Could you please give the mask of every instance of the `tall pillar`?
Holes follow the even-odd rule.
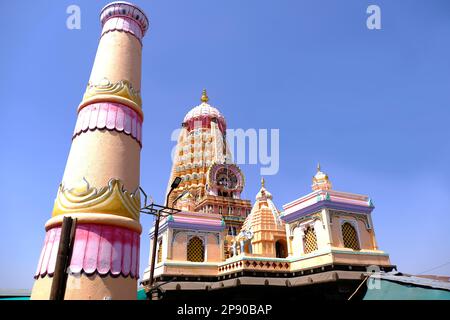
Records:
[[[70,216],[77,219],[74,247],[69,270],[65,299],[136,299],[139,270],[139,238],[141,231],[139,216],[140,151],[142,146],[142,128],[143,116],[140,92],[142,39],[150,24],[142,10],[130,3],[119,1],[105,6],[101,12],[102,33],[87,89],[78,108],[78,117],[73,135],[71,147],[62,181],[58,190],[51,218],[45,225],[46,236],[35,276],[36,280],[31,295],[31,299],[48,299],[52,283],[63,216]]]

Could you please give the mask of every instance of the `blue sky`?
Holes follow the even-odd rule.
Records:
[[[336,190],[370,195],[376,206],[373,219],[380,248],[390,253],[392,262],[405,273],[419,273],[450,261],[450,173],[449,110],[450,64],[450,1],[276,0],[236,0],[144,1],[135,1],[149,16],[151,27],[144,40],[142,93],[145,115],[140,184],[159,202],[163,200],[171,165],[172,131],[179,127],[186,112],[199,103],[202,88],[207,87],[211,103],[222,111],[230,128],[280,129],[280,169],[277,175],[266,177],[266,186],[273,194],[278,207],[309,192],[317,161],[329,175]],[[100,33],[99,11],[108,1],[1,1],[0,34],[2,41],[0,56],[2,111],[2,137],[0,141],[0,192],[2,205],[0,243],[0,288],[30,288],[44,238],[44,224],[50,217],[54,198],[64,170],[76,117],[76,109],[85,90],[94,58]],[[247,185],[243,196],[253,200],[260,186],[259,165],[243,165]],[[366,25],[366,7],[371,4],[380,5],[382,17],[382,30],[367,30]],[[149,248],[147,232],[152,220],[145,215],[141,220],[144,230],[141,240],[141,273],[147,265]],[[66,8],[73,3],[81,7],[81,30],[68,30]],[[429,273],[450,275],[448,264]]]

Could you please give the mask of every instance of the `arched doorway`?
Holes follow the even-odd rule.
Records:
[[[287,256],[287,246],[286,241],[282,240],[277,240],[275,244],[276,257],[279,258],[286,258]]]

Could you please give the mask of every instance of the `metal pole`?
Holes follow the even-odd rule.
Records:
[[[150,296],[152,296],[153,285],[154,281],[154,274],[156,258],[156,252],[158,241],[160,220],[162,211],[163,213],[165,209],[169,209],[168,206],[169,197],[173,190],[178,187],[182,179],[177,176],[172,183],[171,188],[166,197],[165,206],[160,208],[157,212],[156,217],[154,231],[152,251],[152,256],[150,269],[149,286]],[[145,199],[146,197],[145,193],[144,191]],[[143,191],[141,187],[141,191]]]
[[[156,257],[156,252],[158,237],[159,230],[160,214],[160,210],[158,210],[156,217],[153,241],[152,252],[152,257],[150,271],[149,285],[150,289],[151,290],[154,280],[154,273]]]
[[[60,239],[54,273],[51,289],[50,296],[50,300],[63,300],[64,298],[66,282],[66,276],[65,278],[66,269],[70,248],[70,242],[72,226],[72,218],[68,217],[64,217],[62,223]]]

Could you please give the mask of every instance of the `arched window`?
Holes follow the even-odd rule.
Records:
[[[359,242],[357,233],[355,229],[351,223],[347,222],[346,222],[342,224],[342,234],[344,245],[344,247],[349,248],[356,250],[360,250]]]
[[[201,239],[197,237],[192,237],[189,241],[187,245],[187,260],[193,262],[203,262],[204,260],[204,248],[203,243]]]
[[[162,240],[159,240],[158,244],[157,259],[157,263],[161,263],[162,261]]]
[[[304,230],[303,245],[304,253],[307,254],[312,252],[318,250],[317,239],[316,234],[313,227],[309,226]]]

